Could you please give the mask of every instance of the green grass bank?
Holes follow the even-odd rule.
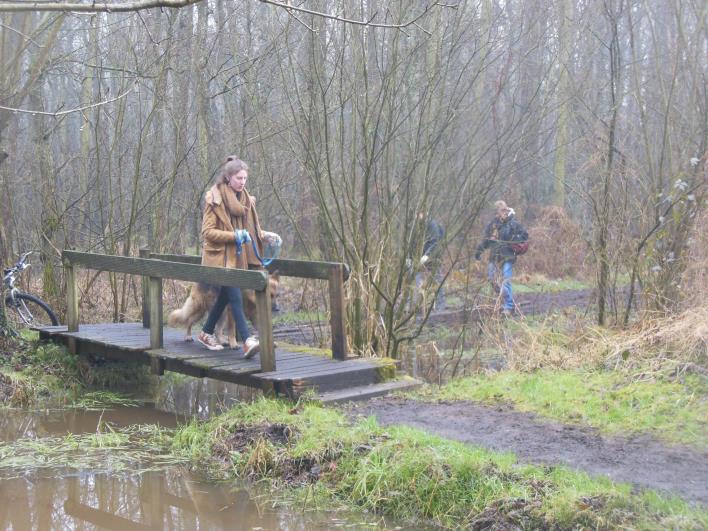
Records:
[[[313,404],[294,404],[275,400],[262,399],[250,404],[237,407],[205,423],[194,422],[178,430],[172,443],[175,454],[187,457],[199,468],[221,476],[247,478],[269,486],[276,496],[284,496],[306,506],[359,508],[413,523],[430,522],[444,527],[561,529],[580,528],[607,529],[623,528],[644,529],[670,528],[699,529],[708,527],[708,513],[677,498],[663,497],[653,492],[632,493],[631,487],[563,468],[519,464],[514,455],[488,451],[447,440],[407,427],[381,427],[372,419],[353,421],[340,412]]]

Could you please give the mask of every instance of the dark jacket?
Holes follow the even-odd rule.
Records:
[[[489,261],[501,263],[508,261],[515,262],[516,256],[511,246],[512,243],[523,242],[528,240],[528,233],[512,214],[503,221],[499,219],[495,216],[485,229],[485,235],[484,240],[477,246],[477,255],[481,254],[485,249],[490,249]]]
[[[444,238],[444,229],[436,220],[429,220],[426,226],[425,236],[425,240],[423,248],[423,255],[431,256],[435,251],[439,251],[438,246],[439,242]]]

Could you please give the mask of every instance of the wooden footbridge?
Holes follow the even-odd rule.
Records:
[[[154,254],[143,248],[139,257],[114,256],[65,250],[63,260],[67,284],[67,325],[37,328],[41,338],[65,344],[71,352],[80,355],[96,355],[111,359],[135,361],[149,365],[153,373],[160,375],[167,371],[261,388],[266,392],[296,398],[309,389],[313,391],[326,403],[374,396],[409,387],[418,383],[407,380],[395,381],[395,364],[390,360],[360,359],[349,356],[346,349],[344,287],[349,271],[347,265],[340,263],[291,260],[274,260],[268,267],[268,271],[251,271],[203,266],[199,256]],[[163,297],[162,288],[163,279],[173,279],[254,290],[256,297],[256,322],[261,350],[253,359],[245,360],[241,350],[208,351],[198,343],[184,341],[184,331],[164,327]],[[270,271],[285,276],[325,280],[329,285],[330,319],[332,344],[331,355],[324,355],[321,350],[275,344],[273,331],[268,276]],[[78,291],[76,271],[80,267],[96,270],[142,276],[143,323],[118,323],[80,324]]]

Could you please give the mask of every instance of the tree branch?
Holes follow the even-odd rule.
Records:
[[[135,86],[134,86],[114,98],[72,109],[63,111],[52,112],[13,108],[0,105],[0,109],[13,112],[24,113],[34,115],[40,115],[56,117],[86,110],[114,102],[124,97],[134,90]]]
[[[358,20],[345,18],[327,13],[294,6],[277,0],[258,0],[259,2],[276,6],[284,9],[288,11],[296,11],[337,21],[349,24],[374,27],[401,29],[415,24],[434,7],[440,5],[443,7],[451,7],[456,8],[457,6],[442,5],[435,1],[429,4],[417,15],[413,18],[405,22],[398,24],[375,23],[370,20]]]
[[[66,3],[65,2],[53,1],[6,2],[0,3],[0,12],[39,12],[43,11],[84,12],[96,13],[97,12],[128,12],[160,7],[173,8],[180,8],[200,2],[204,0],[134,0],[120,3],[103,1],[103,2],[94,1],[85,3],[80,2]]]

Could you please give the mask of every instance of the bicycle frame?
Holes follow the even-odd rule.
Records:
[[[12,305],[17,311],[23,321],[27,324],[33,323],[34,317],[24,301],[15,296],[22,292],[17,288],[14,285],[20,273],[26,269],[31,265],[26,263],[26,259],[33,251],[28,251],[22,255],[18,262],[11,268],[4,270],[2,296],[7,300],[8,298]],[[10,291],[8,295],[4,295],[6,291]]]

